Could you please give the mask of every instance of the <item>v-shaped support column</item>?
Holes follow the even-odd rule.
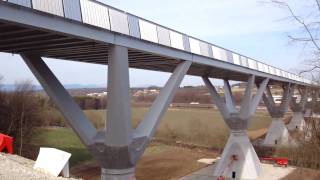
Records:
[[[285,114],[288,110],[290,103],[292,97],[294,92],[294,88],[291,84],[287,84],[282,87],[283,89],[283,94],[282,96],[280,105],[277,105],[274,100],[272,93],[269,86],[268,85],[265,92],[263,95],[263,99],[265,106],[266,106],[269,113],[272,118],[272,121],[267,134],[264,140],[263,144],[267,146],[284,145],[289,145],[290,136],[288,131],[283,121],[284,116]]]
[[[264,91],[268,83],[269,79],[266,79],[262,81],[254,97],[252,91],[255,85],[255,78],[252,74],[248,80],[247,86],[241,105],[240,111],[237,110],[233,98],[230,86],[228,80],[224,80],[224,85],[225,97],[223,98],[219,95],[215,88],[207,77],[203,77],[203,79],[213,99],[213,100],[231,131],[231,133],[223,152],[221,158],[217,164],[214,171],[214,176],[218,177],[222,176],[227,178],[231,178],[235,175],[236,179],[257,179],[261,173],[260,161],[252,145],[249,140],[247,133],[247,130],[253,115],[261,100]]]
[[[305,128],[306,124],[304,118],[305,105],[306,105],[308,97],[308,89],[306,88],[297,87],[301,97],[300,99],[300,102],[297,102],[297,98],[296,97],[292,98],[290,106],[291,106],[291,110],[293,111],[293,115],[291,120],[287,127],[290,130],[296,130],[294,129],[301,131]]]
[[[87,146],[90,146],[93,142],[93,140],[97,133],[96,129],[94,127],[90,121],[88,121],[82,110],[80,108],[55,76],[42,59],[42,58],[36,55],[21,54],[21,56],[33,74],[37,79],[53,102],[54,102],[59,110],[83,143]]]
[[[145,150],[159,124],[161,119],[171,102],[175,93],[193,62],[183,61],[176,67],[171,76],[140,124],[137,129],[133,129],[131,123],[131,104],[129,80],[129,72],[128,49],[120,46],[110,45],[108,51],[108,107],[107,120],[105,130],[98,132],[91,123],[85,116],[82,111],[44,62],[39,56],[26,54],[21,55],[24,60],[50,97],[62,113],[67,121],[88,149],[91,154],[99,163],[102,169],[102,180],[131,180],[135,179],[135,166]]]

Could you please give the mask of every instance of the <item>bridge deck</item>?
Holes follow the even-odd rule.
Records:
[[[192,66],[188,72],[189,75],[201,76],[205,75],[216,78],[224,78],[242,81],[247,80],[248,75],[252,74],[256,75],[258,81],[263,78],[270,78],[272,83],[284,83],[289,82],[309,86],[313,83],[306,79],[231,51],[222,48],[178,32],[108,6],[95,1],[85,0],[72,1],[66,0],[56,0],[52,1],[44,0],[28,0],[8,1],[0,1],[0,52],[17,53],[33,53],[44,57],[100,64],[108,64],[107,60],[108,54],[107,48],[111,44],[121,45],[129,48],[129,63],[130,67],[135,68],[168,72],[172,72],[173,70],[181,60],[193,61]],[[45,2],[46,6],[40,5]]]

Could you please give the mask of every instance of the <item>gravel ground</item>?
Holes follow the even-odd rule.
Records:
[[[36,170],[33,169],[34,161],[15,155],[12,155],[0,153],[0,180],[52,180],[77,180],[75,179],[69,178],[55,177],[49,174]]]

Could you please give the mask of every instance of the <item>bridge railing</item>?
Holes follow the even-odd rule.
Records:
[[[119,33],[173,48],[214,59],[230,63],[262,72],[309,84],[313,84],[313,82],[300,76],[272,66],[240,54],[201,40],[176,31],[139,17],[104,4],[95,0],[2,0],[22,6],[28,7],[40,11],[63,17],[72,20],[81,22],[90,25]]]

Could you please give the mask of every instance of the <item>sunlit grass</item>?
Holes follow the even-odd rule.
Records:
[[[163,139],[174,142],[179,141],[185,143],[198,145],[215,148],[216,149],[222,149],[229,135],[229,131],[220,114],[217,110],[212,109],[182,108],[170,108],[161,121],[160,125],[156,133],[156,138]],[[89,153],[79,139],[71,129],[67,128],[47,128],[43,129],[39,129],[35,130],[35,135],[33,138],[33,143],[40,146],[53,147],[72,153],[71,165],[74,165],[92,158]],[[85,114],[99,130],[105,128],[106,110],[86,110]],[[271,120],[267,113],[258,111],[251,122],[250,130],[254,130],[268,127]],[[132,108],[132,123],[135,128],[139,123],[149,108]],[[150,146],[146,153],[151,153],[161,151],[155,147]]]

